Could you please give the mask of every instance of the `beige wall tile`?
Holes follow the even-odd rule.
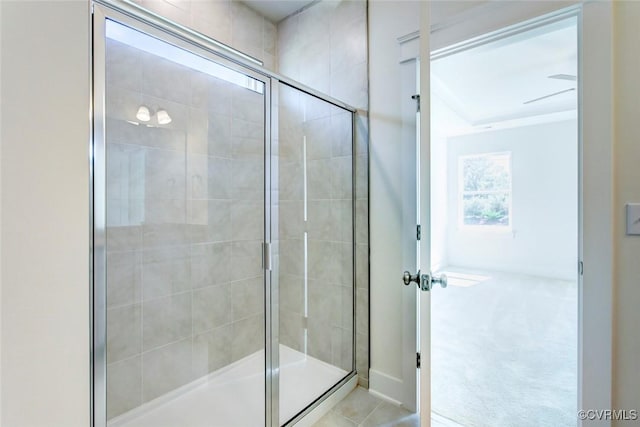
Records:
[[[143,95],[136,91],[115,86],[110,86],[105,96],[105,108],[107,116],[112,119],[129,120],[134,120],[139,107],[143,101]]]
[[[142,348],[141,308],[140,304],[126,306],[113,308],[107,310],[107,363],[115,362],[135,355],[140,353]]]
[[[183,104],[189,104],[191,94],[189,85],[182,84],[188,82],[192,71],[186,67],[173,61],[167,60],[148,53],[142,53],[143,76],[142,81],[142,91],[150,96]]]
[[[332,342],[331,338],[332,330],[330,322],[324,322],[319,319],[312,319],[310,318],[308,322],[308,334],[307,339],[308,347],[308,354],[327,363],[332,363]]]
[[[143,315],[143,348],[145,351],[165,345],[191,336],[192,309],[190,292],[181,294],[169,296],[147,301],[144,306]]]
[[[191,8],[191,18],[192,28],[207,35],[212,38],[226,44],[231,45],[232,41],[231,36],[231,9],[229,0],[213,0],[201,1],[192,1]]]
[[[232,320],[236,321],[256,315],[264,315],[264,290],[265,288],[263,275],[248,279],[230,283],[229,286],[231,290],[231,304]]]
[[[331,159],[332,187],[332,198],[337,199],[349,200],[352,199],[353,191],[353,161],[351,156],[345,156],[343,157],[334,157]]]
[[[304,217],[303,202],[295,200],[281,200],[278,207],[279,213],[279,238],[284,240],[287,239],[302,239],[304,230],[303,223]],[[313,213],[313,209],[309,209],[309,214]],[[311,220],[310,215],[308,220]]]
[[[264,342],[264,331],[265,327],[263,315],[256,315],[233,323],[233,335],[231,347],[232,351],[232,360],[238,360],[263,348]]]
[[[259,151],[263,153],[262,156],[252,155],[253,158],[247,160],[247,156],[243,155],[230,161],[232,173],[232,178],[231,193],[234,199],[260,201],[264,200],[264,183],[265,179],[264,154],[264,142],[259,140],[233,139],[235,157],[237,151],[243,150],[256,153]]]
[[[264,277],[264,272],[262,262],[262,247],[263,239],[262,234],[258,236],[253,237],[261,240],[232,241],[231,269],[229,273],[229,281],[235,281],[259,277]]]
[[[234,119],[239,119],[260,124],[264,124],[265,106],[265,102],[264,95],[242,87],[234,85],[231,90],[232,92],[232,115]]]
[[[333,143],[332,139],[333,135],[332,129],[331,117],[326,116],[315,119],[305,121],[303,125],[303,133],[306,137],[307,151],[307,159],[324,159],[332,157],[332,147]]]
[[[231,286],[228,284],[223,284],[200,289],[193,292],[193,330],[194,334],[199,334],[212,329],[217,328],[229,323],[232,319],[232,299]]]
[[[141,52],[124,44],[107,38],[107,50],[105,70],[106,83],[110,86],[118,86],[135,91],[139,90],[142,80]]]
[[[142,404],[142,357],[138,355],[134,357],[107,365],[107,418],[109,419],[128,411]]]
[[[168,1],[164,0],[134,0],[144,7],[154,12],[175,22],[188,25],[190,18],[189,12],[183,8],[180,8]]]
[[[332,31],[330,34],[331,57],[330,61],[331,65],[331,70],[339,70],[365,62],[367,59],[367,45],[366,16],[363,14],[350,24],[342,27],[342,31]]]
[[[199,377],[206,375],[231,363],[232,362],[231,353],[231,346],[233,329],[230,323],[223,326],[198,335],[195,335],[193,339],[193,367],[195,375]]]
[[[332,187],[334,176],[333,164],[332,159],[320,159],[318,160],[309,160],[307,163],[307,192],[309,200],[332,199]]]
[[[279,183],[279,200],[302,200],[303,196],[303,185],[304,181],[303,168],[300,162],[280,162],[278,166],[279,168],[279,175],[278,179]]]
[[[303,240],[299,239],[291,239],[289,240],[283,240],[279,242],[280,248],[280,261],[279,266],[281,275],[285,274],[302,277],[304,273],[304,247]]]
[[[263,236],[264,222],[264,204],[262,201],[240,200],[233,200],[231,206],[231,235],[233,240],[254,240]]]
[[[146,153],[145,172],[145,198],[158,199],[184,199],[186,196],[185,188],[186,180],[186,163],[185,154],[182,152],[154,149],[148,149]]]
[[[210,199],[212,200],[193,200],[188,203],[188,217],[191,243],[200,243],[221,242],[231,240],[231,230],[229,227],[231,216],[231,200]]]
[[[143,262],[142,266],[143,278],[143,293],[145,301],[157,298],[185,292],[191,290],[191,274],[190,251],[188,246],[178,246],[176,247],[171,247],[147,250],[143,251]]]
[[[107,227],[106,235],[107,237],[107,251],[125,251],[138,250],[142,248],[142,227],[138,226],[122,226],[120,227]]]
[[[331,125],[332,157],[351,156],[353,151],[352,136],[353,131],[352,118],[352,114],[343,110],[338,111],[334,110],[331,116]]]
[[[297,313],[304,313],[304,301],[303,297],[304,289],[304,278],[300,276],[294,276],[285,274],[281,274],[279,278],[279,292],[280,312]]]
[[[191,337],[145,353],[143,355],[143,401],[147,402],[181,386],[189,382],[194,379],[194,375],[192,371],[192,342]]]
[[[303,315],[298,313],[293,313],[283,309],[279,314],[280,320],[279,337],[280,343],[298,351],[304,351],[304,338]]]
[[[193,289],[201,288],[211,286],[218,284],[226,283],[230,273],[231,258],[232,254],[231,250],[232,246],[228,243],[211,243],[191,245],[191,269],[192,285]]]
[[[142,256],[140,252],[136,251],[127,251],[125,252],[111,252],[107,254],[107,276],[109,279],[109,285],[107,289],[107,307],[111,307],[134,304],[141,302],[142,290]]]
[[[226,158],[231,158],[231,121],[230,117],[211,111],[209,113],[207,140],[207,154],[211,156],[216,156]]]
[[[231,6],[232,32],[232,45],[247,54],[259,60],[263,53],[263,17],[245,5],[237,1],[232,1]]]

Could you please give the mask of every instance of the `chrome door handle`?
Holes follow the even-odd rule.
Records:
[[[437,276],[432,273],[422,275],[422,283],[420,287],[422,291],[430,291],[435,284],[440,284],[441,288],[446,288],[448,283],[447,275],[443,274]]]
[[[437,276],[432,274],[433,273],[421,275],[419,270],[416,275],[411,275],[409,271],[405,271],[403,274],[403,284],[408,285],[414,281],[422,291],[430,291],[435,284],[440,284],[441,288],[446,288],[448,283],[447,275],[443,274]]]
[[[420,269],[415,275],[411,275],[409,271],[405,271],[403,274],[403,283],[408,286],[410,283],[415,282],[419,287],[420,285]]]

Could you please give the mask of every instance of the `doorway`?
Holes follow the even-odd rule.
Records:
[[[578,396],[579,175],[578,98],[578,18],[572,16],[503,37],[490,37],[484,42],[433,52],[431,63],[431,209],[430,250],[432,272],[447,277],[447,287],[431,294],[431,404],[433,425],[464,426],[554,425],[575,427]]]
[[[567,426],[576,425],[577,396],[578,284],[578,158],[577,71],[578,65],[577,18],[572,17],[467,49],[435,54],[431,62],[431,271],[448,276],[447,290],[433,293],[431,303],[431,377],[433,418],[470,426],[530,425],[533,420],[546,425]]]

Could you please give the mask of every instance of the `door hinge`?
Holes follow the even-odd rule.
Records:
[[[583,261],[579,261],[578,264],[578,271],[580,276],[583,276],[584,270],[584,266]]]
[[[416,236],[416,238],[419,242],[421,239],[421,225],[417,225]]]
[[[421,354],[419,351],[417,354],[416,361],[417,367],[418,369],[421,368]]]
[[[420,95],[418,94],[416,94],[411,97],[411,98],[415,100],[416,100],[416,111],[419,112],[420,112]]]

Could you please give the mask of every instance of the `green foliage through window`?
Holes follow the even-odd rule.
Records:
[[[510,164],[510,153],[491,153],[487,154],[460,157],[461,181],[462,224],[466,226],[493,226],[506,227],[510,226],[511,171]]]

